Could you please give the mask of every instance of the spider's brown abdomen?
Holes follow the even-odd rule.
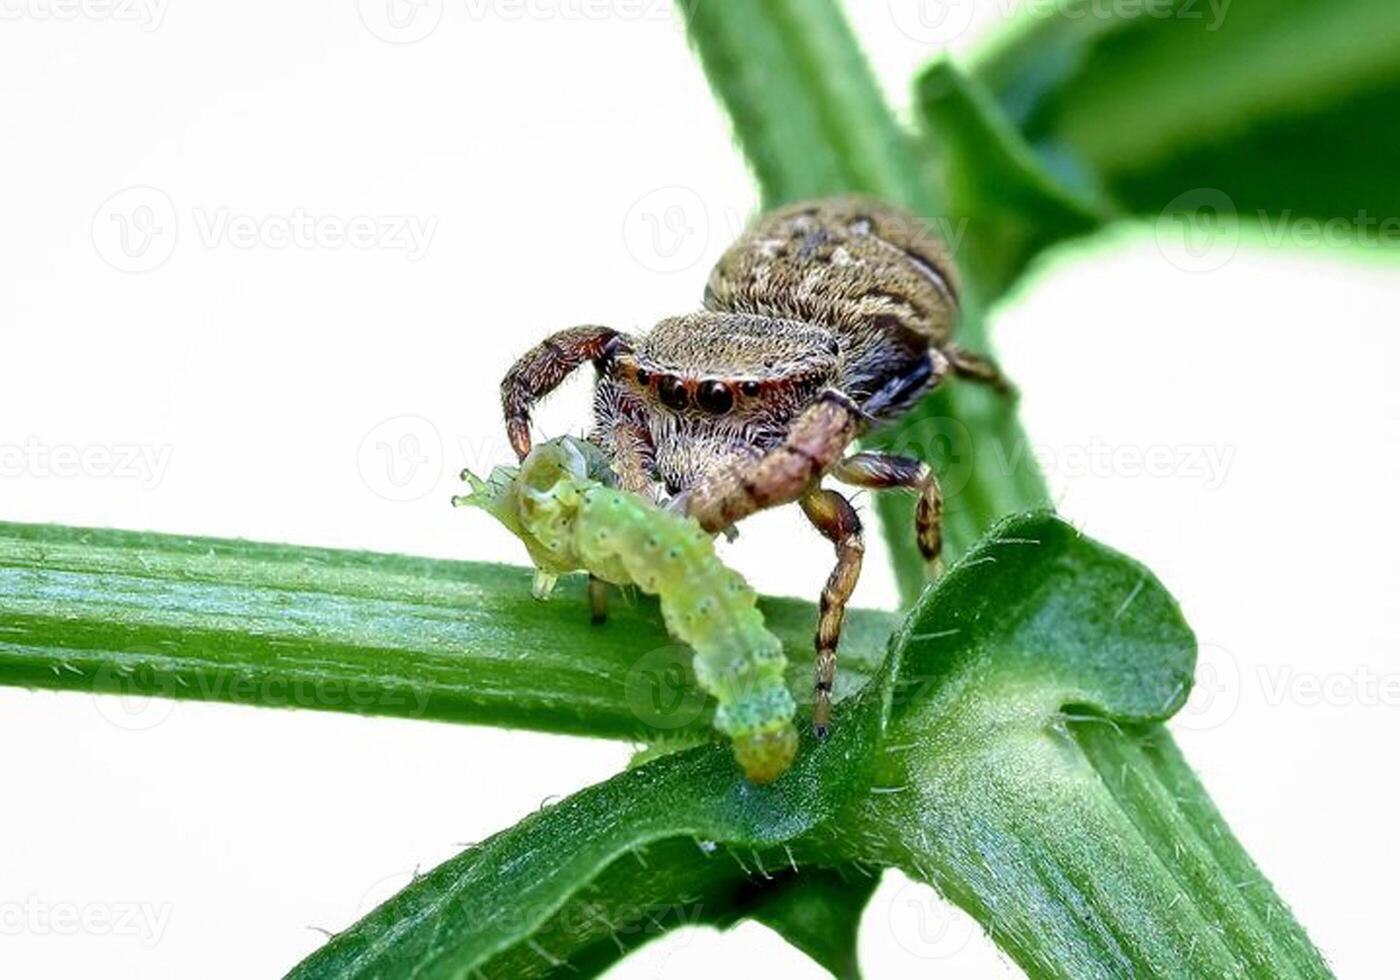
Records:
[[[930,225],[912,214],[876,200],[851,196],[800,202],[765,214],[724,253],[712,273],[706,289],[706,306],[712,309],[763,314],[829,326],[859,355],[879,343],[916,350],[942,346],[950,339],[957,313],[959,285],[949,251]]]

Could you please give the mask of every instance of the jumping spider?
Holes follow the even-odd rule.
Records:
[[[958,307],[958,285],[952,261],[943,244],[916,217],[875,200],[841,197],[793,204],[763,216],[726,251],[709,277],[702,311],[663,320],[644,336],[629,336],[604,326],[582,326],[558,332],[519,359],[502,382],[503,408],[511,446],[522,460],[531,448],[529,422],[532,405],[586,361],[596,366],[595,429],[589,438],[609,455],[622,488],[669,500],[716,534],[758,510],[797,501],[812,524],[836,546],[837,562],[822,593],[816,644],[814,731],[821,737],[829,726],[836,651],[846,604],[858,579],[864,551],[860,520],[845,495],[820,486],[824,475],[861,488],[909,488],[919,493],[915,528],[922,555],[932,563],[940,553],[941,492],[929,465],[917,459],[877,452],[844,453],[868,427],[897,417],[950,373],[1005,387],[994,364],[951,343]],[[593,588],[595,620],[603,616],[605,592]]]

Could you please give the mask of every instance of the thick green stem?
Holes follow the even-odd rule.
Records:
[[[956,247],[961,230],[950,225],[941,192],[930,169],[920,161],[911,137],[897,124],[839,8],[830,0],[746,0],[724,3],[682,3],[690,34],[712,85],[729,110],[739,142],[753,164],[767,206],[806,197],[861,191],[904,205],[931,222]],[[1001,516],[1047,505],[1050,496],[1031,458],[1012,403],[992,393],[956,383],[931,397],[895,425],[874,434],[870,443],[935,462],[949,486],[944,533],[950,560],[965,551]],[[897,495],[882,495],[877,503],[903,598],[910,603],[926,584],[926,571],[913,537],[913,502]],[[971,349],[988,350],[979,306],[991,299],[973,267],[963,269],[971,289],[958,340]]]
[[[547,604],[530,599],[530,571],[506,566],[197,538],[0,523],[0,684],[233,702],[272,707],[300,707],[506,726],[652,742],[707,734],[709,710],[689,671],[690,653],[667,636],[653,603],[643,598],[617,603],[606,625],[590,625],[582,582],[570,582]],[[809,603],[768,599],[762,609],[790,655],[793,691],[809,691],[811,637],[818,614]],[[893,618],[879,613],[855,612],[849,622],[843,653],[842,693],[858,689],[880,661]]]

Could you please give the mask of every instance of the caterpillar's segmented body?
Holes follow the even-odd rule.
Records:
[[[610,487],[606,462],[592,445],[567,437],[539,444],[517,469],[498,467],[486,482],[464,473],[474,492],[453,502],[484,508],[524,541],[537,567],[536,595],[547,594],[558,574],[581,569],[616,585],[632,584],[658,597],[668,631],[695,650],[694,666],[699,685],[718,700],[714,726],[732,739],[736,758],[751,782],[769,782],[788,768],[796,751],[795,704],[783,681],[786,661],[779,639],[766,629],[756,595],[741,576],[718,560],[712,540],[694,520],[663,510],[638,496]]]

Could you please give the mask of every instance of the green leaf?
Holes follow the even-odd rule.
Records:
[[[1335,222],[1331,238],[1369,247],[1400,244],[1400,191],[1389,164],[1400,152],[1400,128],[1393,124],[1400,98],[1400,60],[1395,57],[1395,38],[1400,35],[1400,6],[1388,0],[1271,0],[1265,4],[1221,0],[1159,0],[1087,11],[1088,3],[1057,7],[1051,16],[1031,20],[976,63],[975,75],[991,90],[1045,167],[1079,198],[1107,201],[1125,213],[1237,216],[1267,237],[1308,244],[1300,220]]]
[[[1046,167],[983,86],[946,61],[933,65],[918,79],[917,98],[930,155],[939,160],[949,210],[962,236],[958,255],[968,267],[977,270],[975,277],[985,299],[997,299],[1018,279],[1037,254],[1062,241],[1094,231],[1117,215],[1114,204],[1078,193],[1060,182]]]
[[[1195,643],[1173,600],[1145,569],[1045,513],[1005,520],[925,598],[904,627],[880,680],[845,705],[827,742],[805,740],[793,769],[768,787],[754,787],[739,777],[722,746],[711,744],[663,756],[543,811],[419,879],[303,963],[294,978],[509,976],[592,973],[663,927],[748,916],[768,921],[839,974],[849,965],[850,933],[834,929],[865,897],[845,894],[835,875],[892,864],[931,884],[971,913],[1032,978],[1236,976],[1294,978],[1329,976],[1324,962],[1224,826],[1158,722],[1185,699]]]
[[[627,948],[647,936],[648,923],[659,918],[667,928],[712,919],[731,921],[753,905],[753,887],[784,886],[790,874],[818,863],[816,831],[828,821],[861,773],[851,762],[873,740],[880,699],[866,695],[848,709],[838,730],[822,744],[805,739],[794,768],[770,786],[756,787],[740,776],[725,747],[711,744],[667,755],[585,790],[529,818],[423,876],[303,962],[290,976],[296,980],[335,978],[460,977],[479,970],[485,976],[533,977],[562,971],[591,973]],[[791,908],[774,907],[764,913],[816,954],[836,956],[833,945],[816,948],[799,929]]]
[[[667,637],[653,601],[638,596],[616,601],[607,624],[591,626],[582,581],[571,581],[548,603],[530,598],[530,570],[505,566],[211,539],[0,523],[0,684],[394,715],[646,741],[709,736],[709,705],[694,687],[689,651]],[[843,637],[838,696],[858,690],[878,666],[894,620],[883,613],[855,611]],[[790,687],[801,696],[810,692],[811,639],[818,614],[810,604],[780,599],[762,603],[768,624],[783,641],[791,663]]]
[[[931,716],[945,710],[917,692],[931,689],[990,702],[1006,698],[1008,686],[1021,698],[1036,698],[1024,710],[1048,715],[1070,705],[1126,723],[1168,719],[1187,699],[1195,661],[1195,639],[1172,598],[1146,567],[1088,538],[1048,512],[1008,518],[918,606],[896,637],[897,670],[890,697],[898,708],[910,705]],[[974,690],[950,679],[970,676],[978,681]]]
[[[888,740],[876,761],[873,792],[847,821],[875,841],[875,857],[932,884],[975,917],[1031,977],[1328,977],[1322,959],[1223,824],[1160,726],[1186,699],[1195,657],[1195,640],[1171,597],[1146,569],[1049,515],[1026,515],[1003,522],[912,614],[896,646],[898,665],[888,686]]]

